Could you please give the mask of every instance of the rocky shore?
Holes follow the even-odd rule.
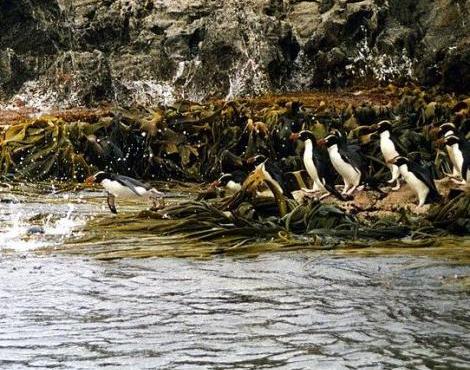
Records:
[[[470,90],[470,29],[469,24],[470,2],[461,0],[362,0],[324,0],[320,1],[276,0],[215,1],[159,0],[73,0],[5,0],[0,5],[0,100],[36,107],[72,107],[109,102],[120,105],[153,104],[183,98],[200,101],[212,97],[219,98],[287,91],[305,91],[314,88],[342,88],[360,84],[373,85],[391,82],[414,81],[423,86],[437,86],[447,91],[461,93]]]
[[[10,178],[34,181],[48,179],[79,182],[100,169],[150,181],[177,181],[206,183],[200,187],[202,203],[183,204],[182,209],[177,205],[151,215],[151,218],[185,217],[196,209],[203,225],[233,222],[222,212],[230,212],[240,225],[250,220],[269,233],[285,230],[306,233],[315,230],[341,229],[340,235],[350,237],[355,224],[361,230],[358,234],[401,238],[419,231],[424,235],[439,235],[447,233],[466,234],[470,231],[470,197],[468,187],[456,185],[444,175],[449,172],[449,160],[437,143],[437,128],[443,122],[452,121],[464,132],[469,122],[469,99],[412,86],[400,88],[391,85],[386,88],[353,91],[341,94],[327,92],[240,99],[231,101],[213,100],[204,104],[182,101],[166,106],[127,109],[108,107],[59,111],[37,117],[24,110],[17,119],[9,120],[9,113],[3,116],[8,125],[4,127],[0,144],[0,168],[5,180]],[[247,159],[257,154],[263,154],[280,163],[285,174],[303,170],[301,147],[290,140],[291,134],[309,128],[320,139],[333,129],[345,130],[350,141],[357,143],[368,162],[368,175],[374,178],[386,195],[367,189],[356,194],[353,200],[342,201],[329,197],[320,202],[305,194],[293,199],[280,199],[286,205],[280,207],[279,199],[268,201],[237,195],[232,199],[212,199],[216,194],[208,194],[209,184],[222,174],[224,158]],[[417,209],[417,196],[405,183],[399,191],[393,191],[387,182],[390,175],[384,164],[377,139],[373,135],[372,125],[383,119],[391,120],[403,151],[411,158],[433,168],[437,186],[444,199],[442,203]],[[298,183],[293,185],[293,190],[301,188]],[[308,178],[304,176],[305,184],[310,187]]]

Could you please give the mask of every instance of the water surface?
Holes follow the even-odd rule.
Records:
[[[3,199],[16,200],[0,202],[0,369],[40,368],[71,369],[107,368],[150,369],[470,369],[469,266],[457,264],[448,259],[411,256],[381,256],[370,258],[306,251],[264,254],[250,259],[219,257],[203,260],[168,258],[124,259],[106,262],[80,255],[68,256],[53,250],[68,238],[81,232],[81,228],[91,217],[108,212],[97,193],[60,192],[34,195],[25,191],[2,194]],[[32,224],[45,229],[39,234],[28,231]],[[123,211],[131,212],[140,206],[124,205]],[[45,246],[49,247],[49,253],[37,254]]]

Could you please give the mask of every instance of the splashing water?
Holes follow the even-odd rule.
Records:
[[[178,97],[174,87],[171,83],[161,82],[154,80],[142,80],[134,81],[129,80],[120,82],[125,89],[115,88],[115,97],[116,101],[124,101],[128,100],[128,104],[135,105],[151,105],[159,102],[165,105],[173,104]]]
[[[75,205],[69,203],[67,212],[65,216],[57,218],[58,215],[48,214],[42,223],[36,224],[31,223],[31,215],[25,207],[20,203],[9,204],[8,209],[0,214],[0,217],[3,222],[3,226],[0,230],[0,250],[6,250],[27,251],[49,246],[54,246],[62,244],[65,239],[76,233],[79,228],[85,225],[86,219],[78,215],[74,214],[75,209]]]
[[[393,56],[379,53],[376,49],[370,47],[366,28],[363,25],[361,28],[364,35],[363,40],[359,43],[356,57],[345,68],[348,73],[354,76],[365,77],[370,75],[380,82],[389,82],[401,78],[414,79],[414,67],[415,61],[409,57],[406,49],[403,49],[401,53]]]

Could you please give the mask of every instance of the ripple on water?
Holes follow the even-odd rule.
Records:
[[[439,276],[469,274],[469,268],[450,265],[423,258],[397,257],[364,259],[323,257],[301,252],[268,255],[248,260],[217,259],[206,261],[175,259],[124,260],[107,263],[79,258],[3,256],[0,263],[0,368],[21,368],[27,366],[70,368],[96,368],[102,366],[129,368],[256,368],[317,369],[438,368],[464,368],[469,366],[469,340],[468,293],[439,280]]]

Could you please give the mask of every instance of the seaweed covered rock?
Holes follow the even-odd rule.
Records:
[[[145,179],[171,179],[205,181],[215,180],[224,170],[223,159],[230,155],[242,162],[259,153],[279,162],[286,173],[303,169],[299,156],[301,148],[290,140],[291,133],[309,128],[319,139],[332,129],[346,129],[350,139],[358,142],[368,163],[368,174],[383,183],[387,178],[378,143],[371,138],[370,126],[380,120],[400,117],[394,124],[401,150],[426,162],[436,161],[438,178],[448,170],[448,163],[434,146],[436,124],[452,120],[464,128],[468,125],[468,105],[465,100],[460,102],[449,96],[436,95],[417,88],[394,89],[393,87],[359,95],[346,94],[342,97],[319,93],[300,96],[300,100],[291,100],[287,97],[270,97],[250,100],[214,101],[203,104],[181,101],[172,105],[144,108],[101,110],[96,114],[84,111],[57,113],[59,120],[49,116],[14,122],[2,132],[1,149],[1,172],[30,177],[82,178],[97,169],[110,171]],[[53,163],[62,160],[65,155],[74,163],[83,163],[74,170],[60,169]],[[38,159],[45,161],[40,169]],[[100,79],[96,77],[99,92]],[[90,91],[91,96],[98,91]]]
[[[446,229],[455,234],[466,235],[470,234],[470,192],[468,188],[457,195],[443,206],[434,207],[430,212],[428,219],[437,227]]]
[[[83,179],[85,174],[89,172],[89,165],[84,158],[83,154],[77,151],[73,143],[86,133],[87,129],[91,129],[91,125],[76,123],[65,124],[62,120],[44,117],[35,121],[17,124],[12,126],[6,131],[2,140],[2,148],[0,166],[4,172],[8,172],[15,167],[21,177],[32,179],[40,179],[53,176],[58,179]]]

